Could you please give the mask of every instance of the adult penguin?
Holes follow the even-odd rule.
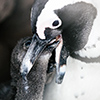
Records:
[[[89,0],[57,0],[59,1],[53,0],[43,0],[45,1],[39,0],[35,0],[32,8],[31,19],[31,23],[33,32],[37,33],[39,37],[43,40],[53,36],[54,34],[56,35],[56,39],[61,38],[61,42],[57,48],[56,51],[56,64],[57,68],[63,64],[60,64],[60,56],[63,43],[64,44],[66,48],[66,53],[68,56],[73,54],[84,48],[86,48],[90,47],[95,44],[98,39],[99,35],[97,31],[99,31],[99,11],[99,1]],[[61,83],[59,77],[56,82],[59,83]],[[94,37],[95,35],[95,39],[93,39]],[[59,74],[59,70],[58,68],[58,72]],[[88,56],[87,53],[86,55]],[[56,7],[55,5],[56,3]],[[66,57],[67,59],[67,56]]]
[[[62,34],[62,39],[61,43],[65,45],[68,56],[67,62],[66,73],[62,84],[60,85],[55,84],[54,81],[49,85],[46,87],[46,91],[44,96],[44,100],[67,100],[65,99],[72,100],[76,100],[74,99],[83,100],[89,100],[87,99],[94,100],[99,100],[100,98],[100,77],[100,49],[100,33],[99,35],[100,27],[100,1],[90,0],[48,0],[44,1],[36,0],[32,9],[32,15],[31,19],[33,31],[35,28],[38,35],[41,39],[46,39],[46,37],[48,37],[54,33],[58,34],[59,37],[56,38],[60,38]],[[35,14],[36,15],[36,19],[34,21],[34,19]],[[39,8],[36,8],[36,5],[38,5]],[[35,13],[39,10],[38,14]],[[63,46],[57,46],[60,48]],[[59,83],[59,82],[60,81],[56,82]]]

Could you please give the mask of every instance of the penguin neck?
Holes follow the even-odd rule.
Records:
[[[39,59],[35,64],[31,71],[30,72],[27,77],[27,84],[25,83],[26,81],[21,78],[17,83],[17,92],[16,96],[18,100],[42,100],[43,98],[43,93],[46,80],[46,75],[47,67],[48,63],[44,61],[43,63],[41,60]],[[40,61],[42,62],[40,63],[39,64]]]

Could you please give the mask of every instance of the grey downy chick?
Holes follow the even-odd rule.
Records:
[[[20,40],[14,49],[12,54],[11,63],[11,72],[12,82],[11,84],[13,88],[16,88],[16,91],[15,100],[42,100],[43,96],[44,88],[46,81],[46,74],[49,61],[50,58],[54,49],[57,47],[58,43],[59,42],[54,42],[46,47],[44,50],[35,62],[35,63],[30,72],[28,73],[27,78],[28,79],[23,79],[20,72],[20,66],[23,59],[31,42],[31,39],[33,38],[27,37],[29,38],[24,38]]]

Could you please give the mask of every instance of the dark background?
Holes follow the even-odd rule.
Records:
[[[34,1],[35,0],[0,0],[0,83],[3,82],[4,82],[10,79],[10,65],[11,53],[18,40],[22,38],[23,37],[28,36],[32,36],[31,25],[30,21],[30,17],[31,7]]]

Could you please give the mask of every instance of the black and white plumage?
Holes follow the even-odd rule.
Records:
[[[46,86],[44,97],[44,100],[76,100],[74,99],[81,100],[89,100],[87,99],[94,100],[99,100],[100,98],[100,60],[99,60],[95,60],[98,58],[99,59],[100,53],[100,33],[99,35],[100,27],[100,1],[94,0],[46,0],[45,3],[41,0],[44,4],[38,3],[41,1],[39,0],[34,1],[37,2],[38,6],[42,5],[42,8],[38,9],[40,12],[36,17],[35,21],[34,19],[34,15],[38,12],[35,12],[34,6],[33,7],[31,17],[32,24],[33,28],[35,25],[36,31],[39,36],[41,39],[45,39],[51,35],[48,33],[54,34],[55,30],[57,35],[62,34],[63,44],[64,44],[69,55],[67,59],[67,63],[66,72],[63,82],[61,85],[56,84],[54,81],[49,85]],[[86,58],[88,60],[83,60]],[[36,2],[34,5],[36,6]]]

